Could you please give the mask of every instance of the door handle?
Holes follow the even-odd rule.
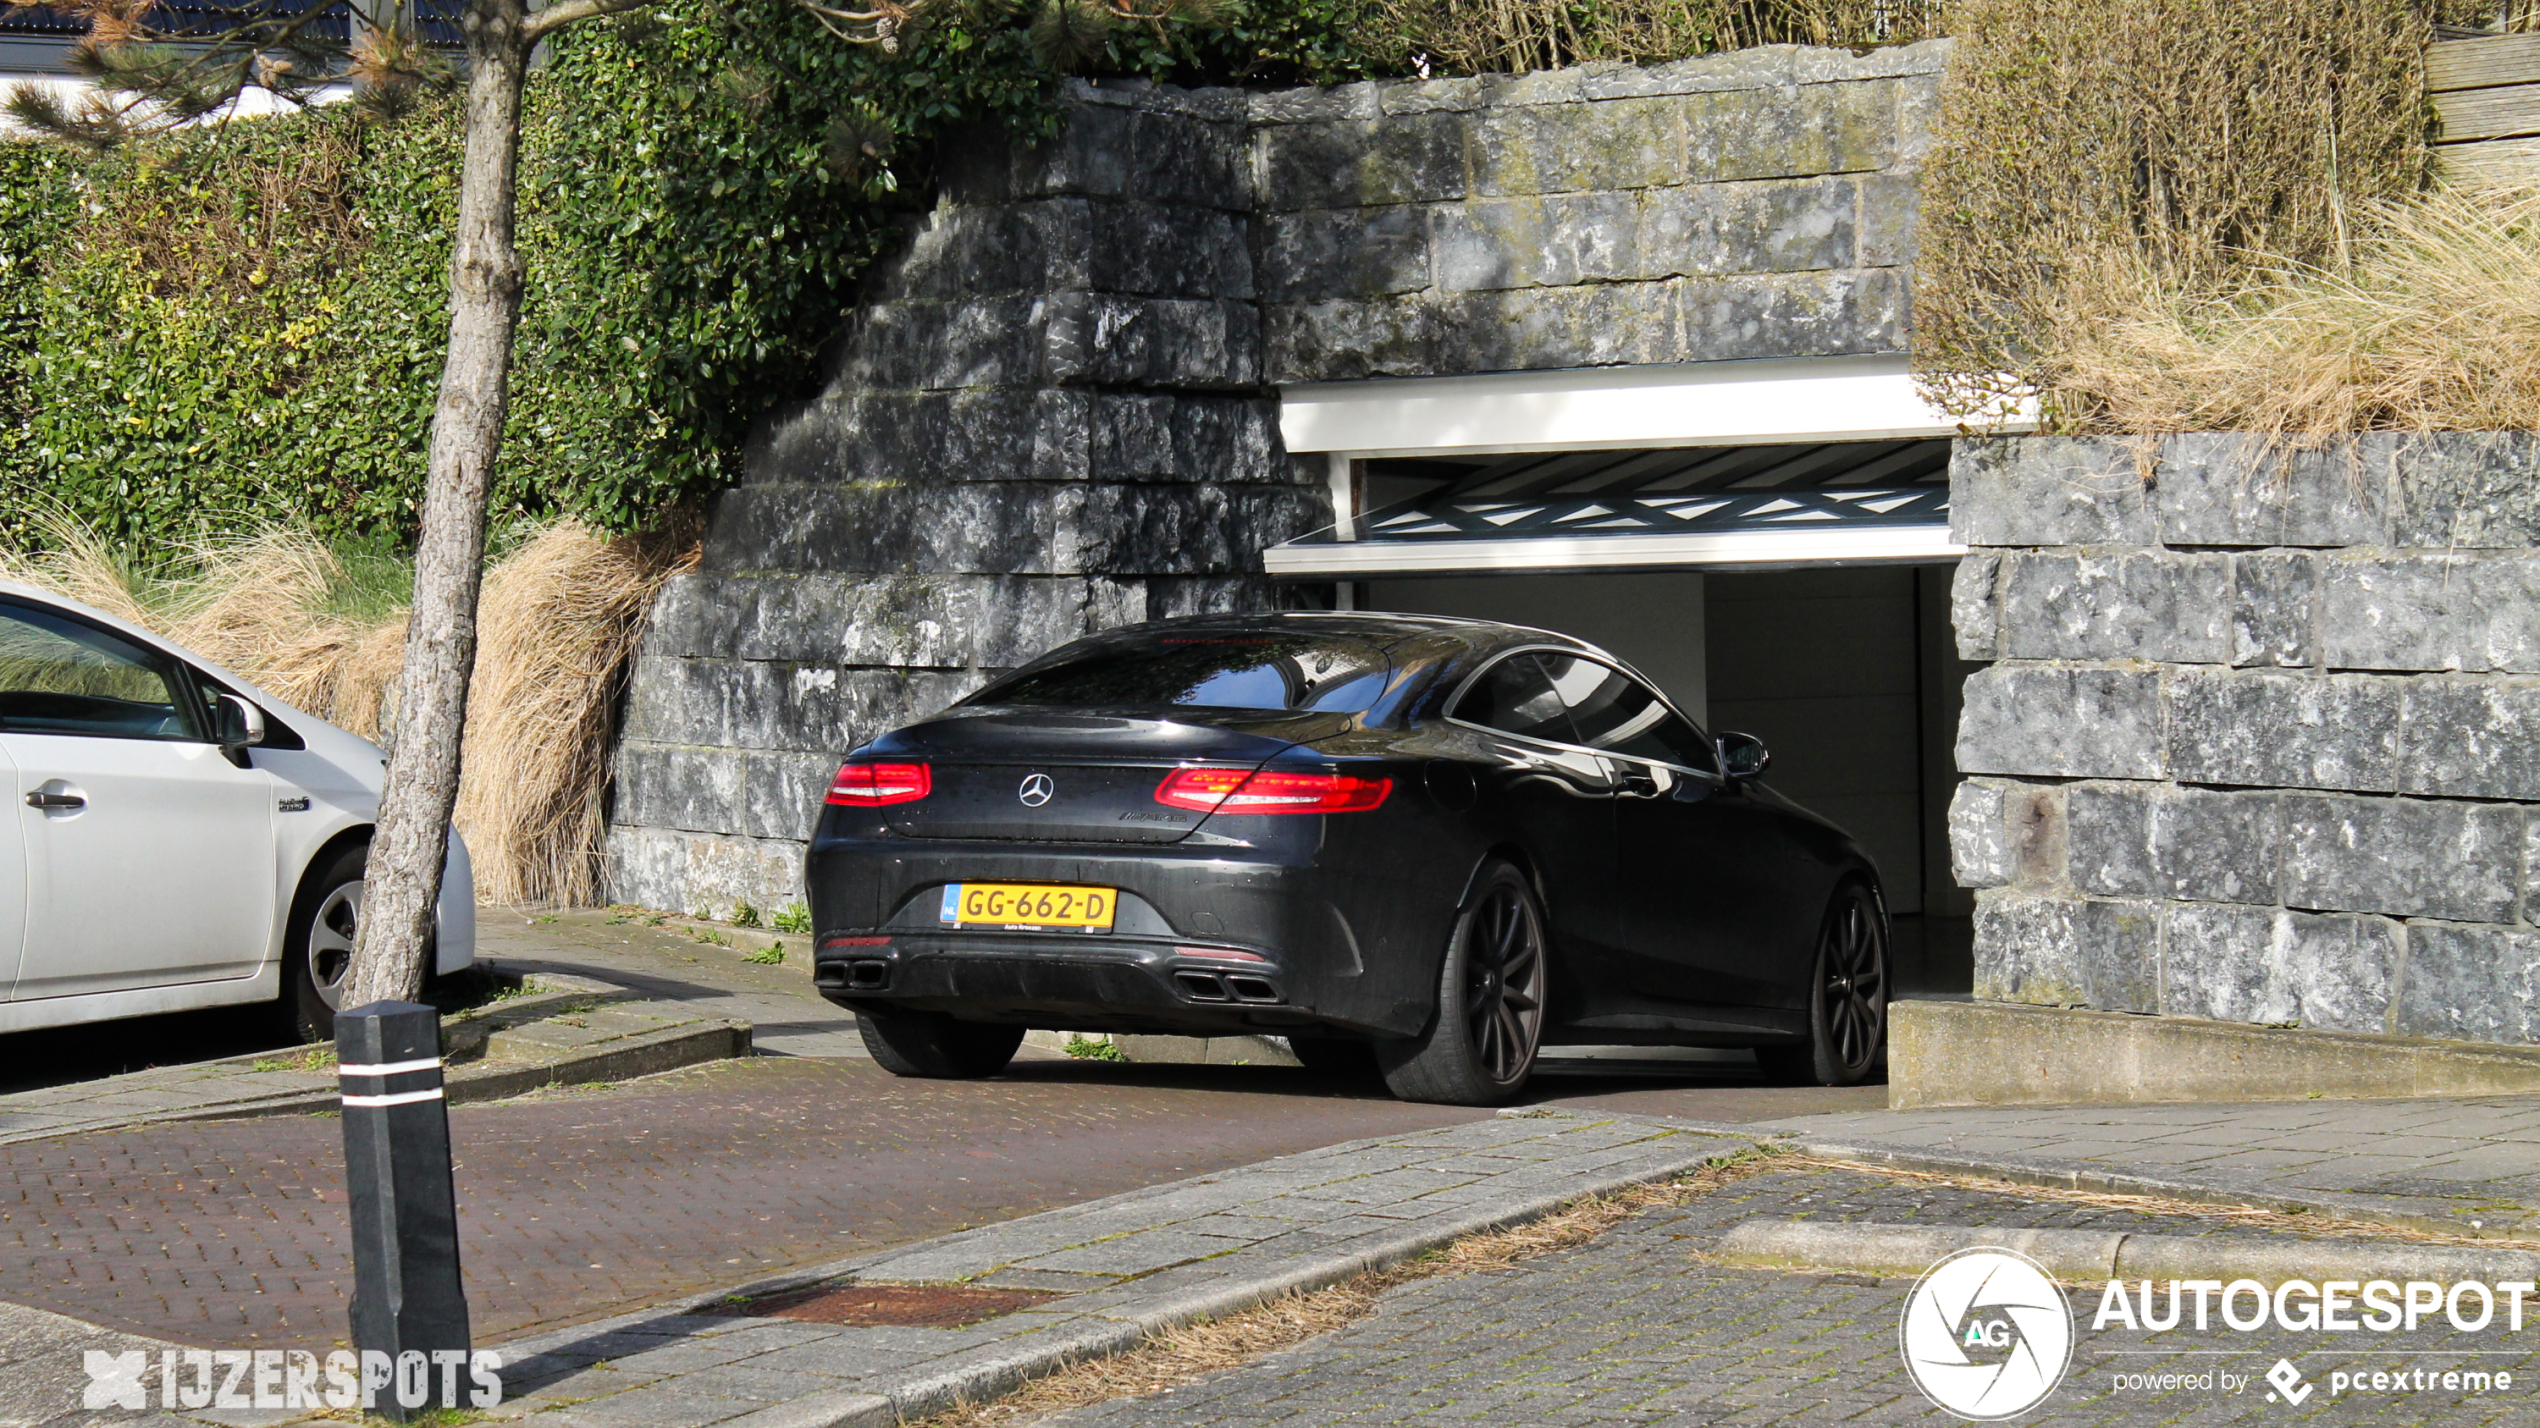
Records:
[[[85,806],[85,798],[75,794],[55,793],[36,791],[25,795],[24,802],[30,807],[49,810],[60,809],[79,809]]]

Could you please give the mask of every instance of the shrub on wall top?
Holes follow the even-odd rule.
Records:
[[[2227,298],[2288,268],[2344,269],[2389,202],[2418,191],[2426,179],[2429,120],[2422,66],[2435,23],[2492,20],[2495,6],[2466,0],[2139,0],[2114,6],[2090,0],[1958,0],[1950,14],[1957,39],[1944,89],[1939,139],[1925,176],[1915,281],[1914,344],[1917,366],[1943,404],[1972,415],[2024,390],[2044,394],[2050,417],[2071,426],[2101,420],[2103,403],[2073,361],[2130,311]]]
[[[343,106],[187,130],[99,155],[0,141],[0,543],[27,544],[34,512],[51,507],[125,541],[160,550],[208,532],[294,522],[326,535],[402,543],[418,515],[430,412],[446,332],[449,241],[457,174],[455,100],[442,97],[389,121]],[[730,477],[750,421],[817,388],[817,351],[838,329],[860,272],[892,242],[900,213],[922,202],[928,140],[953,122],[999,123],[1021,140],[1053,130],[1059,90],[1012,25],[947,9],[890,55],[834,39],[788,0],[680,0],[562,37],[528,93],[521,180],[526,296],[494,517],[572,515],[606,531],[640,528]],[[1163,25],[1116,31],[1095,69],[1191,79],[1331,80],[1364,72],[1336,25],[1353,0],[1234,5],[1213,32]]]

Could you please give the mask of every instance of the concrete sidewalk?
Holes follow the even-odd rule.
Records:
[[[821,999],[811,983],[812,940],[808,935],[710,923],[633,909],[526,909],[483,905],[478,920],[478,958],[506,973],[583,975],[615,983],[649,999],[687,1004],[700,1014],[748,1021],[754,1029],[753,1046],[762,1055],[866,1058],[852,1014]]]
[[[864,1328],[698,1312],[723,1306],[714,1296],[509,1345],[507,1383],[527,1392],[501,1410],[549,1428],[685,1428],[728,1422],[740,1428],[883,1425],[1004,1389],[1075,1360],[1126,1350],[1156,1331],[1348,1279],[1490,1228],[1531,1219],[1581,1195],[1678,1174],[1741,1148],[1742,1139],[1640,1121],[1535,1115],[1335,1146],[983,1228],[751,1286],[751,1296],[837,1281],[964,1282],[976,1287],[1060,1291],[1064,1297],[962,1329]]]
[[[1831,1157],[1946,1170],[1965,1170],[2018,1182],[2308,1209],[2371,1222],[2486,1238],[2540,1235],[2540,1095],[2467,1098],[2278,1101],[2235,1105],[2139,1104],[2111,1107],[2026,1107],[1825,1114],[1760,1122],[1747,1128],[1784,1136],[1799,1148]]]
[[[502,1098],[545,1087],[638,1077],[716,1059],[750,1054],[750,1024],[681,1001],[649,1000],[636,991],[598,979],[555,972],[535,974],[517,993],[445,1018],[443,1029],[449,1099],[455,1103]],[[339,1088],[332,1045],[294,1046],[0,1094],[0,1145],[169,1122],[328,1112],[336,1109]]]

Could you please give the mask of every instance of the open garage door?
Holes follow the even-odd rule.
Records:
[[[1896,441],[1750,445],[1374,459],[1352,463],[1350,502],[1372,510],[1270,549],[1264,563],[1274,577],[1348,580],[1438,573],[1675,568],[1745,569],[1954,561],[1963,550],[1949,539],[1946,474],[1951,443],[1946,438]]]
[[[1337,522],[1264,553],[1274,578],[1330,589],[1335,605],[1458,615],[1557,629],[1596,642],[1634,663],[1706,729],[1754,733],[1774,751],[1771,786],[1849,829],[1878,863],[1898,922],[1900,991],[1965,992],[1970,899],[1949,877],[1945,822],[1961,687],[1972,667],[1957,660],[1948,620],[1949,583],[1961,549],[1948,536],[1949,421],[1918,408],[1901,369],[1848,360],[1671,387],[1649,372],[1600,388],[1589,374],[1562,374],[1542,392],[1519,390],[1516,376],[1435,383],[1368,383],[1310,392],[1282,418],[1292,450],[1328,452]],[[1831,403],[1794,397],[1830,380],[1848,383]],[[1669,404],[1635,400],[1663,388]]]

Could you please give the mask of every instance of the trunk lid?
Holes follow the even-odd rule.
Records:
[[[900,731],[867,751],[868,758],[923,759],[932,767],[932,790],[925,799],[884,808],[891,830],[913,838],[1147,844],[1180,842],[1206,815],[1156,802],[1156,787],[1177,767],[1194,764],[1255,768],[1288,747],[1347,728],[1348,715],[1208,709],[1093,711],[964,709]]]

